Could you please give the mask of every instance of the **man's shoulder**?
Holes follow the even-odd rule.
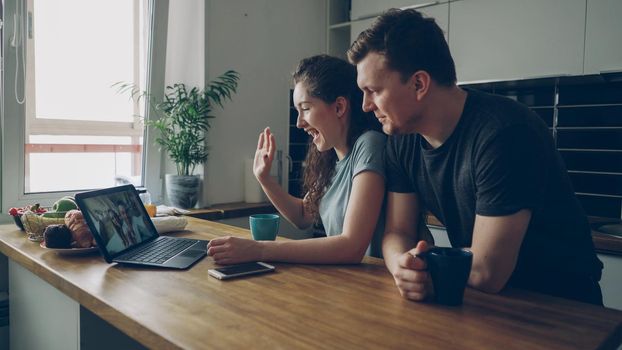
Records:
[[[506,133],[519,131],[531,135],[541,135],[547,130],[547,126],[539,116],[525,105],[506,97],[471,90],[469,93],[471,100],[464,116],[466,120],[464,127],[466,129],[466,135],[481,140],[495,138]]]
[[[474,90],[468,90],[469,95],[466,110],[472,121],[477,124],[484,124],[488,127],[494,129],[503,129],[507,127],[519,124],[531,124],[538,120],[538,116],[525,105],[512,99],[507,97]]]

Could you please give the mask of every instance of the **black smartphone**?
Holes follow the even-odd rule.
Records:
[[[221,268],[211,269],[208,270],[208,274],[216,278],[224,280],[233,278],[243,276],[262,273],[271,272],[275,270],[274,266],[261,262],[249,262],[251,263],[246,263],[227,266]]]

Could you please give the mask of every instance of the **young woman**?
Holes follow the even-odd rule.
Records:
[[[379,132],[380,125],[373,115],[362,112],[362,94],[356,83],[356,68],[343,60],[325,55],[319,55],[302,60],[293,75],[295,86],[293,96],[295,106],[298,112],[297,127],[311,135],[307,154],[303,189],[306,194],[301,200],[286,193],[270,175],[270,171],[276,148],[276,139],[267,127],[260,135],[254,161],[254,173],[270,200],[280,213],[298,228],[307,228],[320,218],[328,237],[302,240],[280,241],[257,241],[233,237],[213,239],[208,246],[208,253],[219,264],[229,264],[250,261],[276,261],[302,263],[359,263],[370,246],[373,236],[374,242],[371,246],[371,255],[379,256],[381,237],[384,227],[384,203],[385,187],[384,156],[385,136]]]

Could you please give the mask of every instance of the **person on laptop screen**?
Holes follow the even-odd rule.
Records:
[[[385,136],[379,132],[380,126],[372,114],[362,112],[362,92],[357,88],[355,67],[341,59],[324,55],[302,59],[293,75],[295,85],[293,99],[298,112],[297,127],[310,135],[304,178],[304,189],[306,193],[303,199],[290,196],[269,175],[276,148],[275,138],[268,127],[260,134],[254,162],[254,173],[270,200],[283,216],[300,229],[310,227],[315,220],[321,219],[328,237],[293,241],[256,241],[234,237],[213,238],[208,246],[208,254],[219,264],[230,264],[251,261],[281,261],[303,263],[359,263],[369,248],[371,255],[380,256],[380,236],[384,227],[383,201],[385,192],[384,154]]]
[[[141,242],[149,237],[149,231],[141,216],[137,206],[143,204],[135,202],[124,193],[120,193],[105,197],[101,197],[93,198],[89,208],[93,213],[93,222],[99,229],[99,231],[104,239],[106,248],[112,253],[116,253],[122,251],[130,246]]]

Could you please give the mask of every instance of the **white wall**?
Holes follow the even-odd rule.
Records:
[[[326,44],[326,1],[286,0],[171,0],[169,12],[169,32],[167,45],[166,84],[171,85],[179,81],[194,86],[204,86],[207,77],[213,79],[229,69],[237,70],[241,76],[239,87],[231,102],[226,102],[224,110],[217,109],[208,138],[210,153],[204,175],[204,199],[200,205],[205,207],[209,204],[242,201],[244,197],[243,180],[243,160],[253,156],[259,132],[269,125],[277,137],[277,147],[287,155],[288,93],[291,86],[291,72],[301,58],[324,52]],[[169,161],[165,168],[165,173],[174,173],[175,167]]]
[[[166,86],[171,86],[176,83],[184,83],[188,86],[197,87],[203,87],[205,82],[205,2],[201,0],[170,0],[169,5],[169,12],[166,61],[165,82]],[[176,166],[166,157],[165,173],[176,173]]]
[[[166,85],[173,85],[174,83],[183,82],[187,85],[201,87],[204,83],[205,71],[204,62],[205,56],[204,52],[205,42],[205,23],[204,16],[205,2],[202,0],[171,0],[169,3],[169,12],[166,69],[165,77]]]
[[[287,153],[286,141],[287,135],[290,77],[291,72],[301,58],[324,52],[326,37],[326,2],[317,0],[207,0],[207,75],[211,79],[230,69],[238,71],[241,76],[240,84],[233,102],[227,102],[224,111],[217,111],[209,135],[210,154],[206,171],[206,195],[208,203],[243,201],[243,160],[254,156],[258,134],[265,126],[270,126],[276,136],[278,148]]]

